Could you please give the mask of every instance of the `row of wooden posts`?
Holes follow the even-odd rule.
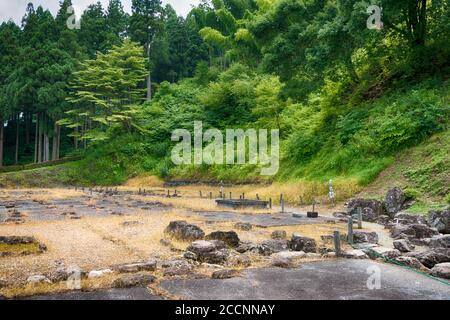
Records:
[[[354,221],[353,216],[350,216],[348,221],[347,232],[347,242],[351,245],[355,244],[354,243],[354,232],[353,234]],[[336,256],[339,256],[341,253],[341,235],[339,231],[335,231],[334,234],[334,244]],[[362,223],[362,210],[361,208],[357,208],[357,219],[358,229],[362,229],[363,228]]]

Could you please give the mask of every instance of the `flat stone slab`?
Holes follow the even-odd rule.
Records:
[[[217,199],[216,202],[219,207],[224,207],[236,209],[245,208],[256,208],[267,209],[269,202],[267,201],[256,200],[246,199]]]
[[[195,211],[194,213],[202,217],[207,220],[217,222],[231,221],[238,222],[249,223],[255,226],[269,227],[280,226],[298,225],[315,224],[320,224],[332,222],[336,222],[338,219],[324,217],[320,217],[316,219],[307,218],[306,214],[295,217],[291,214],[287,213],[265,214],[250,214],[231,212],[205,212]]]
[[[76,291],[71,292],[52,295],[47,295],[27,297],[20,300],[23,300],[89,300],[163,300],[161,297],[153,295],[147,289],[142,287],[126,289],[113,289],[101,291],[88,292]]]
[[[223,280],[206,279],[188,280],[168,280],[162,281],[160,286],[168,292],[182,298],[194,300],[334,300],[450,300],[450,286],[435,280],[397,266],[366,260],[334,260],[305,264],[296,269],[284,269],[274,268],[245,270],[241,277]],[[368,290],[367,281],[370,275],[367,271],[369,267],[378,267],[381,272],[381,289]]]

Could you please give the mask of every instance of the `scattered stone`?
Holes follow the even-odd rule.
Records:
[[[437,229],[440,233],[449,234],[450,234],[450,207],[444,210],[434,210],[429,212],[428,217],[428,222],[430,226]]]
[[[0,243],[11,245],[22,244],[28,244],[37,243],[37,241],[34,237],[24,236],[0,236]]]
[[[405,202],[406,198],[403,192],[400,188],[396,187],[397,188],[390,189],[387,194],[385,198],[384,205],[387,213],[391,218],[402,209]]]
[[[278,252],[285,251],[289,250],[289,241],[285,240],[268,240],[263,242],[258,246],[259,253],[262,255],[267,256],[268,256]]]
[[[250,223],[246,223],[238,222],[240,223],[236,223],[234,226],[236,229],[244,231],[248,231],[252,230],[252,225]]]
[[[178,264],[180,265],[175,265],[171,267],[166,268],[163,273],[165,277],[166,276],[182,276],[186,275],[191,274],[193,270],[193,266],[189,264]]]
[[[247,255],[239,254],[233,254],[228,258],[227,263],[228,266],[239,267],[250,267],[251,265],[251,260]]]
[[[194,261],[198,259],[198,257],[195,253],[188,251],[186,251],[183,255],[184,258],[190,260],[194,260]]]
[[[172,245],[172,243],[168,240],[164,239],[160,239],[160,244],[166,247],[171,247]]]
[[[437,264],[450,262],[450,249],[442,248],[437,248],[426,251],[417,253],[418,252],[412,252],[407,254],[407,256],[417,258],[422,264],[428,268],[432,268]]]
[[[222,269],[224,270],[220,270],[213,272],[212,277],[214,279],[228,279],[240,276],[240,272],[238,270],[226,269]]]
[[[302,251],[290,252],[292,251],[283,251],[273,254],[271,257],[271,265],[276,267],[287,268],[293,268],[297,266],[298,260],[302,259],[302,258],[306,257],[306,253]]]
[[[295,251],[303,251],[306,253],[316,253],[317,251],[317,247],[316,242],[314,239],[305,237],[298,234],[293,234],[290,244],[290,248]]]
[[[104,270],[100,270],[96,271],[96,270],[91,271],[88,273],[88,277],[89,279],[98,278],[102,277],[109,274],[111,274],[114,272],[110,269],[106,269]]]
[[[424,271],[428,271],[428,270],[417,258],[406,256],[401,256],[393,259],[399,263],[400,263],[409,267]]]
[[[362,231],[358,230],[354,230],[353,235],[354,244],[355,243],[368,243],[377,244],[379,240],[378,234],[375,232]]]
[[[272,231],[271,238],[274,239],[286,239],[287,235],[286,231],[281,230],[277,230],[273,232]]]
[[[441,235],[432,237],[430,241],[429,246],[432,248],[450,248],[450,234],[446,235]]]
[[[0,289],[5,288],[11,285],[10,284],[8,281],[1,279],[0,280]]]
[[[349,250],[341,252],[340,255],[341,257],[351,259],[368,259],[368,257],[366,253],[364,251],[355,249],[353,250]]]
[[[432,268],[431,273],[434,276],[446,279],[450,279],[450,263],[439,263],[441,264],[437,264]]]
[[[126,227],[130,227],[135,226],[142,225],[142,223],[138,221],[126,221],[122,223],[122,226]]]
[[[240,253],[244,253],[250,251],[256,250],[258,249],[258,245],[253,243],[247,242],[243,243],[241,243],[235,250]]]
[[[28,277],[27,282],[27,283],[32,284],[47,283],[51,283],[51,281],[46,277],[42,275],[36,275]]]
[[[368,249],[365,249],[364,252],[372,259],[376,259],[381,257],[384,258],[390,259],[394,259],[400,256],[401,256],[401,252],[398,250],[379,246]]]
[[[120,273],[136,273],[142,271],[155,271],[157,266],[157,261],[155,260],[148,260],[150,261],[128,264],[124,264],[116,266],[113,269]]]
[[[378,224],[386,226],[387,225],[391,222],[391,218],[388,216],[379,216],[376,220],[375,222]]]
[[[145,286],[152,283],[156,280],[156,277],[152,275],[144,274],[133,274],[131,275],[125,275],[115,280],[112,285],[115,288],[128,288],[141,286]]]
[[[362,209],[362,217],[364,221],[375,222],[379,216],[381,216],[385,214],[384,210],[383,205],[380,201],[371,199],[354,199],[349,202],[347,209],[348,214],[353,215],[357,215],[357,209],[360,208]]]
[[[204,231],[197,226],[189,224],[185,221],[172,221],[169,225],[165,230],[165,232],[176,239],[184,241],[190,241],[202,239],[205,235]]]
[[[396,240],[393,242],[394,248],[398,250],[403,253],[407,253],[413,251],[415,247],[409,240],[405,239],[398,239],[400,240]]]
[[[336,258],[336,253],[334,252],[328,252],[326,253],[325,253],[321,256],[324,258]]]
[[[236,232],[232,231],[227,232],[221,231],[216,231],[206,236],[206,240],[217,240],[222,241],[226,244],[231,247],[236,247],[240,244],[240,240]]]

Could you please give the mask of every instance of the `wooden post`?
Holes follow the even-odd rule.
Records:
[[[167,197],[170,198],[170,190],[167,190]]]
[[[141,192],[141,188],[139,188],[139,191],[138,193],[140,196]]]
[[[272,198],[269,198],[269,208],[272,209]]]
[[[285,206],[283,193],[282,195],[281,193],[280,198],[281,212],[284,213],[285,211]]]
[[[242,196],[242,200],[246,199],[245,198],[245,193],[243,193]]]
[[[353,244],[354,240],[353,242],[353,217],[350,216],[348,222],[348,239],[347,239],[349,244]]]
[[[362,210],[359,206],[357,209],[358,219],[358,229],[362,229],[363,228],[362,223]]]
[[[334,242],[336,257],[340,256],[341,251],[340,238],[340,233],[339,231],[335,231],[334,234]]]
[[[232,192],[229,193],[230,197],[230,201],[232,198]]]
[[[212,192],[210,192],[210,199],[212,199]]]

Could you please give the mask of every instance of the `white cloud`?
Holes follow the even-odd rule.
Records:
[[[24,15],[27,4],[31,1],[36,7],[40,5],[46,9],[49,9],[55,15],[59,7],[59,0],[13,0],[15,1],[7,0],[0,0],[0,22],[6,21],[11,19],[20,25],[21,20]],[[185,16],[187,15],[193,5],[200,3],[200,0],[161,0],[165,4],[170,3],[179,14]],[[88,5],[98,2],[95,0],[72,0],[76,12],[78,16]],[[127,12],[131,12],[131,0],[122,0],[124,7]],[[107,7],[109,0],[98,0],[102,3],[104,7]]]

